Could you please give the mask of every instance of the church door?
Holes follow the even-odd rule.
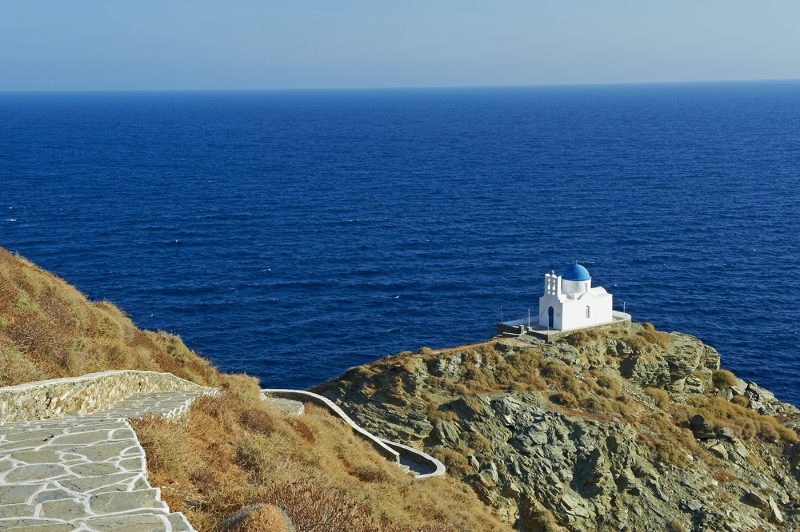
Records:
[[[549,328],[552,329],[554,328],[554,309],[551,305],[548,310],[548,316]]]

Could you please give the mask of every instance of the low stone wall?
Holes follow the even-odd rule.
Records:
[[[612,311],[613,321],[611,322],[573,329],[565,330],[548,330],[537,325],[529,327],[521,320],[505,322],[497,324],[497,336],[509,336],[518,337],[526,335],[543,340],[548,343],[567,337],[572,334],[583,331],[597,331],[606,330],[614,328],[630,328],[632,321],[631,314],[616,311]]]
[[[446,471],[444,464],[435,458],[415,448],[378,437],[363,428],[353,421],[341,408],[328,398],[313,392],[302,390],[280,389],[263,389],[261,393],[273,397],[302,401],[309,401],[325,407],[342,419],[358,434],[365,439],[382,455],[391,461],[398,463],[415,464],[415,479],[422,479],[444,475]]]
[[[387,445],[379,438],[364,429],[354,422],[341,408],[328,398],[315,393],[302,390],[282,389],[263,389],[262,393],[266,394],[273,397],[295,400],[312,402],[332,411],[336,415],[341,418],[358,434],[365,439],[382,455],[391,461],[400,463],[399,453]]]
[[[436,476],[441,476],[445,474],[446,468],[442,462],[428,454],[421,451],[410,446],[382,438],[380,438],[384,443],[398,452],[401,457],[401,464],[405,460],[414,463],[417,470],[421,469],[425,472],[416,471],[415,475],[415,479],[420,480]]]
[[[61,417],[68,414],[86,414],[107,409],[116,403],[134,394],[175,391],[200,391],[211,390],[168,373],[130,370],[113,370],[74,377],[39,381],[0,388],[0,423],[15,421],[30,421]]]

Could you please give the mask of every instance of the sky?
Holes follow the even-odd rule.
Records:
[[[708,81],[800,78],[800,0],[485,0],[280,0],[0,0],[0,90],[171,90],[404,87]]]

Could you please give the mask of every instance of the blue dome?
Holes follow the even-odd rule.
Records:
[[[567,268],[563,274],[562,277],[563,280],[574,281],[587,281],[592,279],[587,269],[583,266],[579,264],[575,263]]]

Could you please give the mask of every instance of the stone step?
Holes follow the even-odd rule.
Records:
[[[76,496],[47,499],[34,504],[7,504],[0,507],[0,530],[3,529],[7,518],[22,519],[34,517],[75,523],[80,520],[90,519],[128,512],[138,512],[144,510],[151,513],[155,511],[165,514],[169,512],[167,505],[160,498],[160,490],[156,488],[147,488],[130,491],[117,491],[103,492],[90,495],[80,494]]]
[[[86,529],[98,532],[119,532],[166,531],[181,530],[179,531],[194,530],[191,528],[185,528],[184,523],[188,523],[184,517],[181,522],[180,518],[171,517],[179,514],[137,512],[132,513],[110,516],[99,517],[85,520],[81,523]],[[173,528],[173,522],[178,523],[178,528]]]
[[[169,418],[185,412],[194,400],[203,394],[195,392],[167,392],[132,396],[122,401],[107,411],[88,415],[20,423],[16,422],[0,425],[0,530],[31,530],[41,532],[68,530],[107,531],[194,531],[184,514],[170,512],[158,489],[151,487],[147,481],[144,451],[126,419],[154,415]]]
[[[193,528],[184,514],[180,512],[176,512],[174,513],[168,514],[167,518],[172,528],[172,532],[194,532],[194,528]]]
[[[8,530],[40,532],[64,532],[76,530],[96,532],[144,532],[194,532],[194,529],[182,513],[136,512],[109,516],[94,517],[71,522],[59,519],[33,518],[10,520],[4,519],[0,521],[0,530]]]
[[[77,529],[72,524],[59,520],[32,518],[21,518],[17,519],[0,519],[0,530],[28,531],[35,532],[70,532]]]
[[[129,491],[109,491],[92,494],[89,498],[89,507],[90,511],[97,515],[110,514],[145,509],[156,509],[164,511],[165,513],[169,511],[168,506],[161,499],[160,488],[147,488]]]
[[[266,396],[262,393],[263,400],[275,409],[290,415],[299,416],[304,414],[305,410],[304,404],[302,402],[288,399],[276,398]]]

